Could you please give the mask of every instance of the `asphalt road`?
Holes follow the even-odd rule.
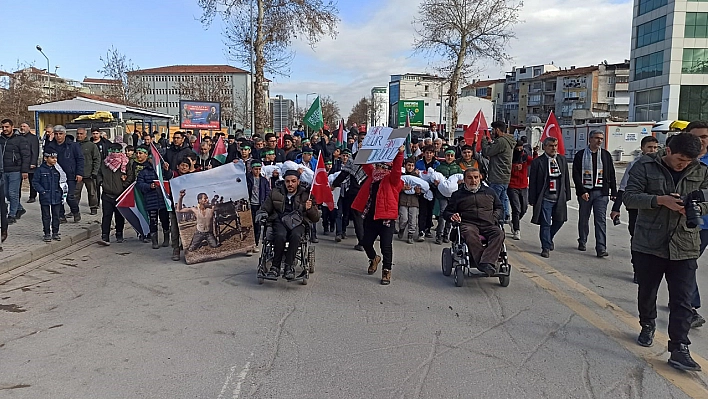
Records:
[[[365,253],[353,251],[351,238],[339,244],[324,236],[317,245],[317,271],[306,286],[282,281],[256,284],[256,258],[239,257],[191,266],[169,260],[170,248],[155,250],[133,239],[105,248],[84,243],[0,277],[0,398],[504,398],[708,398],[708,381],[703,373],[680,373],[666,365],[667,292],[661,289],[657,338],[653,348],[643,348],[633,343],[639,328],[636,316],[636,287],[631,281],[626,225],[608,226],[610,258],[596,259],[591,238],[588,253],[575,250],[577,211],[570,210],[570,220],[561,231],[549,260],[540,258],[536,227],[524,222],[522,241],[507,240],[514,268],[509,288],[500,287],[497,279],[470,278],[461,289],[440,272],[440,246],[428,242],[411,246],[396,240],[392,285],[380,286],[380,274],[368,277]],[[692,350],[698,361],[708,368],[708,332],[699,329],[691,332]],[[698,283],[708,288],[708,279],[701,269]]]

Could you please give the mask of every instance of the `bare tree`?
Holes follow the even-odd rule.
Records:
[[[352,126],[353,123],[362,124],[367,124],[369,120],[370,115],[371,105],[369,99],[363,96],[356,105],[354,105],[347,119],[346,124],[348,126]]]
[[[232,125],[235,121],[235,105],[232,96],[232,87],[225,80],[217,76],[212,76],[201,75],[197,76],[186,76],[186,79],[179,81],[176,87],[181,100],[186,100],[212,102],[217,102],[221,104],[221,120],[228,125]],[[248,116],[248,111],[246,110],[246,116]]]
[[[250,101],[248,93],[246,88],[239,90],[235,93],[233,101],[233,119],[235,124],[240,124],[245,129],[251,129],[250,106]]]
[[[102,68],[96,71],[106,77],[121,82],[121,85],[111,86],[110,90],[105,94],[108,99],[125,104],[137,105],[142,104],[146,93],[147,84],[141,80],[143,76],[137,75],[129,76],[129,72],[139,70],[139,67],[135,64],[117,49],[111,46],[104,57],[100,57],[100,60],[103,64]]]
[[[0,72],[3,77],[3,87],[0,87],[0,114],[3,118],[7,117],[13,120],[17,126],[24,121],[29,124],[34,127],[34,114],[26,108],[32,105],[40,104],[48,99],[47,93],[43,90],[43,82],[37,78],[41,76],[31,72],[28,64],[17,63],[17,71],[13,73]]]
[[[506,48],[510,39],[515,38],[512,28],[518,21],[518,15],[523,3],[516,0],[423,0],[419,7],[419,15],[413,22],[417,36],[414,43],[414,49],[441,63],[439,70],[450,82],[448,94],[450,99],[449,104],[451,112],[450,128],[454,130],[458,120],[457,104],[458,96],[457,91],[461,82],[466,83],[479,66],[475,62],[482,60],[491,60],[500,64],[509,58]]]
[[[329,126],[331,131],[337,128],[340,120],[341,119],[339,106],[335,100],[328,96],[320,97],[320,102],[322,111],[324,124]]]
[[[229,56],[245,65],[250,65],[251,50],[254,56],[253,86],[254,102],[253,108],[256,132],[262,135],[268,123],[265,72],[275,75],[288,75],[287,67],[293,56],[290,46],[293,39],[303,38],[313,47],[323,35],[336,36],[336,25],[339,20],[336,5],[330,0],[197,0],[202,10],[201,22],[205,25],[209,25],[215,16],[220,15],[227,27],[224,33]],[[250,7],[255,3],[255,8]]]

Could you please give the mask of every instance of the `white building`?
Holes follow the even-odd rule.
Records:
[[[373,87],[371,91],[371,120],[370,122],[371,126],[388,126],[389,117],[388,94],[388,87]]]
[[[417,126],[428,125],[433,122],[439,125],[445,125],[447,120],[446,112],[441,108],[445,102],[449,88],[449,84],[444,77],[435,76],[427,74],[415,74],[409,73],[402,75],[392,75],[388,87],[389,126],[393,127],[404,126],[405,122],[405,113],[401,113],[401,106],[406,102],[410,103],[417,101],[423,105],[422,112],[422,124],[412,121],[412,125]]]
[[[631,63],[629,89],[630,93],[630,121],[690,120],[708,119],[708,2],[697,0],[634,0],[631,47]]]

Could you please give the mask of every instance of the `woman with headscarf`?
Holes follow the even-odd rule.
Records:
[[[507,193],[510,203],[512,214],[513,240],[520,240],[520,220],[525,214],[528,208],[528,186],[529,182],[528,175],[528,167],[531,163],[538,155],[538,148],[534,148],[533,158],[529,156],[524,149],[524,141],[517,141],[516,145],[513,151],[510,183],[507,189]]]
[[[382,260],[381,256],[377,255],[374,246],[377,237],[380,237],[380,246],[383,257],[383,262],[381,284],[386,285],[390,284],[393,255],[393,249],[392,245],[395,228],[395,221],[398,216],[399,195],[403,187],[403,181],[401,180],[402,168],[405,146],[401,146],[392,163],[367,164],[362,167],[368,177],[363,183],[352,205],[352,209],[361,212],[364,222],[364,234],[362,245],[369,259],[368,274],[373,274],[377,271],[378,265]]]

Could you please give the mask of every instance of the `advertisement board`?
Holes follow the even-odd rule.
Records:
[[[220,120],[220,103],[216,102],[182,101],[181,99],[180,104],[180,129],[190,129],[219,130],[221,129]]]
[[[423,100],[402,100],[398,102],[398,126],[405,126],[407,117],[410,117],[410,126],[423,126],[424,122],[424,108],[425,104]]]

